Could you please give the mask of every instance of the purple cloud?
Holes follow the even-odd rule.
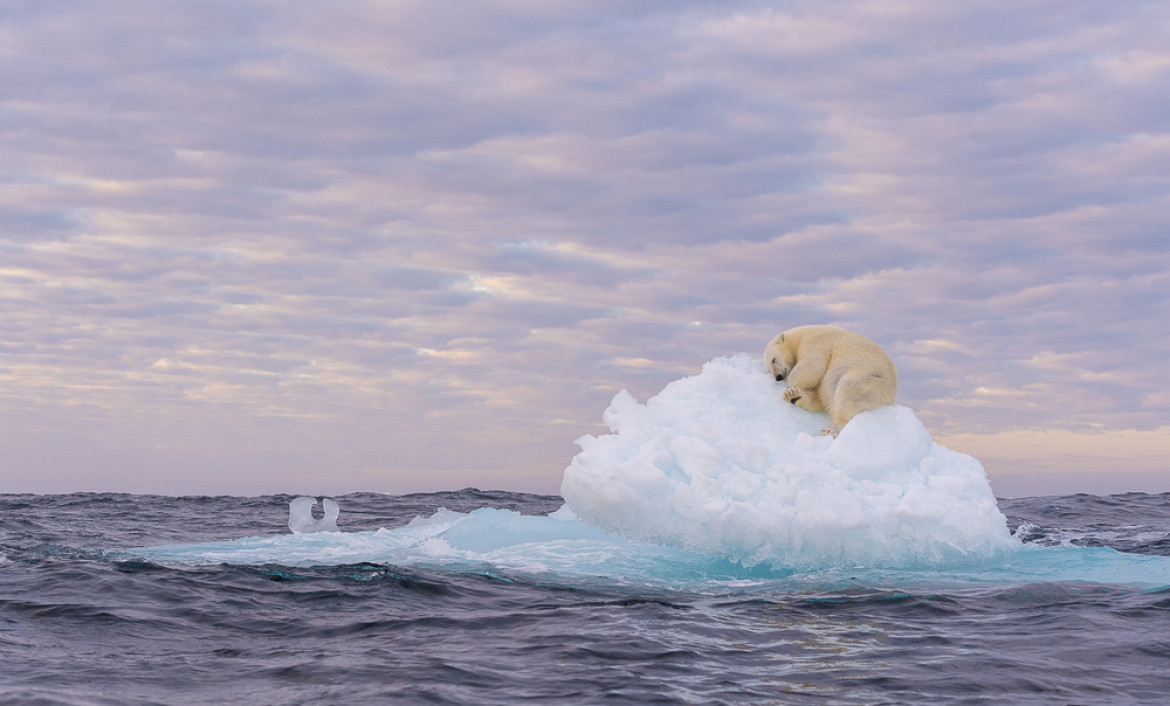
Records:
[[[178,492],[413,490],[471,485],[555,490],[578,435],[594,431],[609,396],[623,387],[644,398],[714,356],[758,349],[778,330],[802,323],[833,322],[864,332],[886,346],[899,366],[902,402],[914,408],[937,436],[981,453],[1045,434],[1112,434],[1133,444],[1102,444],[1101,472],[1166,469],[1147,441],[1170,426],[1170,391],[1164,379],[1170,262],[1164,220],[1170,201],[1170,140],[1165,123],[1170,67],[1163,34],[1170,12],[1154,1],[1115,6],[1086,0],[1014,7],[997,3],[927,6],[798,3],[783,10],[759,3],[496,3],[465,5],[355,2],[326,10],[309,4],[24,3],[0,23],[0,419],[0,484],[11,490],[121,489]],[[987,461],[994,478],[1049,470],[1019,455]]]

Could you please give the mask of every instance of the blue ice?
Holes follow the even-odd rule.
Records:
[[[1170,558],[1128,554],[1105,548],[1045,547],[1013,541],[1009,549],[966,559],[888,566],[838,564],[828,560],[821,566],[796,569],[779,563],[747,565],[720,555],[694,552],[679,547],[636,540],[587,525],[564,510],[549,516],[527,516],[508,510],[483,508],[466,514],[442,510],[429,517],[419,517],[406,526],[369,532],[286,534],[198,544],[178,544],[115,552],[114,558],[134,556],[169,565],[235,564],[240,565],[273,564],[296,567],[335,566],[368,563],[457,572],[489,572],[574,586],[628,585],[693,590],[749,590],[753,588],[828,586],[857,583],[875,586],[934,586],[1075,581],[1147,587],[1170,586]]]

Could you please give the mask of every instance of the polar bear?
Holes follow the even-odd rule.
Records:
[[[778,335],[767,344],[763,359],[766,368],[777,381],[788,381],[783,399],[811,412],[826,412],[830,418],[830,426],[822,430],[822,434],[838,435],[844,425],[860,412],[894,403],[897,385],[896,371],[892,360],[880,346],[866,336],[829,325],[808,325],[792,328]]]

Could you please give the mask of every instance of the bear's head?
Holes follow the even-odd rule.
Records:
[[[763,360],[766,370],[778,381],[784,381],[795,363],[795,356],[789,346],[784,332],[771,339],[764,352]]]

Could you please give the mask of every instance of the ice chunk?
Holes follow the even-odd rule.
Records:
[[[878,478],[919,464],[931,450],[934,441],[922,423],[909,408],[898,406],[887,406],[860,413],[843,428],[839,436],[828,448],[828,457],[834,466],[849,469],[852,476]]]
[[[834,438],[817,434],[828,420],[783,401],[783,386],[774,381],[755,357],[742,354],[707,362],[700,374],[672,382],[644,405],[622,390],[602,417],[614,433],[577,440],[581,450],[565,471],[561,492],[572,512],[585,523],[635,539],[671,545],[752,565],[761,563],[798,569],[856,565],[902,567],[930,565],[979,558],[1017,547],[997,506],[982,466],[972,458],[937,445],[910,408],[888,406],[859,414]]]
[[[724,591],[729,585],[748,590],[850,585],[925,586],[993,582],[1083,581],[1163,587],[1170,584],[1170,558],[1124,554],[1105,548],[1044,547],[1023,543],[1009,533],[981,466],[975,459],[937,445],[911,410],[896,405],[858,414],[835,439],[817,434],[828,420],[782,401],[783,390],[751,355],[711,360],[698,375],[673,382],[643,405],[624,392],[617,395],[603,417],[614,433],[580,438],[581,451],[565,471],[562,490],[567,505],[546,517],[525,516],[509,510],[482,508],[466,514],[441,509],[404,526],[370,532],[337,532],[338,504],[322,498],[323,519],[313,519],[314,497],[297,498],[290,505],[290,535],[156,547],[110,554],[185,564],[230,563],[246,565],[336,566],[363,563],[522,575],[574,586],[598,584],[609,587],[648,584]]]
[[[299,497],[290,502],[288,526],[293,533],[339,532],[336,522],[339,515],[339,505],[333,500],[329,498],[322,498],[320,502],[324,515],[320,518],[313,517],[313,508],[319,501],[314,497]]]

